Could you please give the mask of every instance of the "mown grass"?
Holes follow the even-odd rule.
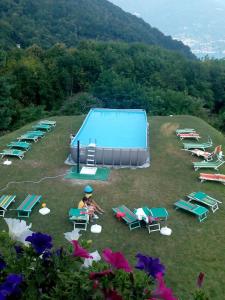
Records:
[[[225,236],[224,231],[224,204],[220,204],[220,209],[213,215],[210,211],[209,216],[205,222],[199,223],[195,217],[187,213],[174,210],[173,203],[193,191],[203,191],[224,202],[225,188],[222,184],[210,182],[200,183],[198,178],[199,172],[194,171],[191,162],[198,159],[181,150],[182,144],[175,135],[175,129],[179,127],[195,127],[202,136],[202,141],[206,141],[209,134],[212,138],[215,145],[221,144],[225,150],[225,141],[223,135],[203,121],[195,117],[187,116],[176,116],[172,117],[149,117],[150,130],[151,167],[144,169],[113,169],[108,182],[65,180],[63,176],[53,179],[45,180],[38,184],[30,183],[12,184],[5,190],[0,193],[17,193],[17,202],[10,208],[15,209],[24,198],[27,193],[41,194],[51,211],[50,215],[42,216],[38,213],[39,205],[34,209],[28,221],[32,223],[32,230],[45,232],[53,236],[55,245],[67,245],[63,233],[72,230],[73,226],[68,220],[68,210],[72,207],[76,207],[83,194],[83,188],[88,183],[94,187],[94,197],[105,210],[105,214],[97,222],[103,226],[102,234],[96,235],[88,231],[83,233],[82,238],[93,239],[93,250],[97,249],[101,251],[106,246],[118,251],[122,251],[131,262],[135,265],[135,256],[137,252],[160,258],[166,266],[167,272],[166,278],[168,285],[173,288],[179,299],[190,299],[190,292],[194,290],[197,275],[201,271],[206,273],[205,287],[211,299],[224,299],[225,288],[223,284],[225,256],[224,251]],[[43,139],[32,146],[32,150],[27,153],[23,161],[14,158],[11,166],[0,165],[0,189],[4,188],[9,181],[21,181],[28,180],[37,181],[43,177],[63,174],[69,169],[64,163],[69,151],[69,135],[71,131],[77,132],[85,116],[72,117],[56,117],[57,127]],[[131,209],[146,205],[152,207],[165,207],[169,213],[168,226],[174,231],[170,237],[163,236],[156,232],[149,235],[146,229],[142,228],[130,231],[126,225],[118,221],[113,215],[111,208],[125,203]],[[20,129],[0,138],[0,149],[4,148],[6,144],[30,128],[32,123]],[[6,217],[16,217],[16,212],[12,210],[6,213]],[[7,229],[5,222],[1,217],[0,224],[0,229]],[[221,167],[220,173],[225,173],[225,167]]]

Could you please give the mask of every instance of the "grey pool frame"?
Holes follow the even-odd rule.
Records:
[[[144,167],[149,166],[150,161],[149,146],[149,125],[147,122],[146,136],[147,148],[126,148],[100,147],[96,146],[95,151],[95,164],[97,165],[121,167]],[[80,145],[80,155],[79,160],[81,164],[86,164],[88,149],[90,147],[86,146]],[[77,145],[75,146],[70,146],[72,160],[76,163],[77,161]],[[136,110],[137,112],[141,110]],[[132,110],[130,111],[136,111]]]

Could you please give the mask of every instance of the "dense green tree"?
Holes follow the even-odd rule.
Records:
[[[0,131],[8,130],[14,114],[13,105],[11,95],[11,86],[8,80],[2,76],[0,76]]]
[[[91,94],[87,93],[79,93],[74,96],[68,98],[64,103],[60,110],[60,114],[61,113],[64,115],[73,115],[86,114],[91,108],[98,107],[102,107],[103,105],[103,103],[98,99],[92,96]]]
[[[86,113],[90,107],[99,106],[110,108],[141,108],[152,114],[164,115],[175,114],[190,114],[204,116],[208,115],[221,129],[223,125],[223,114],[225,110],[225,62],[214,60],[195,61],[186,59],[182,55],[162,49],[157,46],[147,46],[143,44],[130,44],[114,42],[106,42],[82,41],[77,48],[66,48],[65,44],[59,43],[46,50],[34,45],[26,49],[15,48],[9,51],[0,51],[0,76],[4,78],[2,86],[2,107],[9,110],[5,114],[4,128],[12,128],[12,123],[18,126],[23,123],[22,119],[28,121],[36,119],[38,114],[42,115],[53,111],[60,114],[73,114]],[[12,102],[14,106],[14,114],[9,113]]]

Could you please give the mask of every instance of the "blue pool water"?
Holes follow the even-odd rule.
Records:
[[[97,147],[114,148],[147,148],[147,119],[146,114],[144,110],[101,109],[91,109],[89,113],[83,123],[80,129],[73,140],[71,146],[76,147],[78,139],[82,146],[86,146],[91,143],[96,143]]]

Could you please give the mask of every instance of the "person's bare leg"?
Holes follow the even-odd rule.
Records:
[[[92,202],[95,206],[97,211],[97,212],[102,213],[104,213],[104,211],[93,199]]]

